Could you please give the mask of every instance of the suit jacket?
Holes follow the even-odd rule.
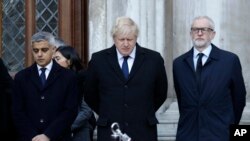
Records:
[[[17,73],[14,80],[13,105],[13,116],[15,123],[17,129],[20,136],[19,140],[29,141],[35,136],[39,134],[44,134],[48,136],[51,141],[64,141],[69,140],[70,136],[70,128],[76,116],[77,110],[77,103],[78,93],[77,82],[74,71],[69,70],[64,68],[60,66],[54,61],[50,72],[44,87],[41,84],[38,71],[36,64],[33,65]]]
[[[157,140],[157,134],[156,125],[158,122],[154,114],[166,99],[168,86],[166,73],[164,65],[164,61],[160,54],[154,51],[140,47],[137,43],[136,48],[136,55],[128,80],[126,80],[123,74],[118,62],[116,48],[115,46],[93,54],[88,69],[88,74],[86,82],[85,100],[89,105],[99,116],[97,123],[97,133],[98,141],[109,141],[111,138],[111,131],[110,127],[113,122],[118,122],[120,125],[121,131],[127,134],[135,141],[150,141]]]
[[[85,80],[86,76],[86,72],[84,69],[77,72],[78,85],[78,89],[80,93],[79,96],[79,100],[78,113],[75,120],[72,125],[71,128],[73,135],[73,141],[90,141],[90,138],[92,138],[91,134],[89,133],[93,132],[93,129],[90,124],[89,121],[94,113],[93,113],[92,109],[88,106],[83,97],[83,93]]]
[[[228,141],[229,139],[229,124],[238,124],[240,120],[246,101],[245,97],[246,93],[240,62],[238,57],[234,54],[220,49],[212,44],[212,49],[208,59],[202,68],[201,81],[201,93],[198,92],[195,80],[195,73],[193,61],[193,49],[174,60],[173,66],[174,84],[178,100],[180,116],[179,120],[176,141]]]
[[[11,113],[11,90],[13,81],[11,77],[8,72],[7,68],[5,67],[3,62],[1,58],[0,59],[0,116],[0,136],[3,138],[7,138],[12,141],[15,137],[16,136],[13,124]]]

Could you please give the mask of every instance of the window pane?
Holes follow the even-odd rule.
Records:
[[[3,10],[2,8],[3,17],[2,22],[3,20],[2,29],[3,29],[2,36],[3,41],[2,42],[2,48],[3,46],[2,53],[2,58],[6,65],[9,70],[15,72],[24,69],[25,59],[25,0],[3,0]],[[57,36],[58,30],[58,0],[36,0],[36,31],[47,31]]]
[[[9,71],[18,71],[24,68],[24,36],[25,30],[24,5],[24,1],[22,0],[4,0],[3,3],[3,12],[2,10],[3,16],[3,20],[2,18],[3,24],[2,26],[3,30],[2,36],[3,41],[2,42],[3,50],[2,54],[4,55],[2,57]]]
[[[58,31],[58,25],[57,27],[58,19],[58,7],[57,9],[58,4],[58,0],[37,0],[36,3],[36,17],[37,25],[36,30],[39,31],[46,31],[52,33],[53,35],[57,35]]]

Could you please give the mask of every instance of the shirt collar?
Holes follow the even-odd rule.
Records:
[[[46,68],[49,72],[52,68],[53,62],[51,59],[51,61],[47,66],[43,67],[39,66],[38,64],[37,66],[39,72],[41,68]]]
[[[196,58],[197,57],[199,53],[203,53],[204,55],[204,56],[208,57],[211,52],[212,48],[211,43],[206,49],[201,52],[199,52],[194,46],[194,55],[193,53],[194,56],[192,57]]]
[[[136,46],[135,46],[130,54],[129,53],[130,58],[134,59],[135,58]],[[117,48],[116,50],[118,59],[123,59],[124,56],[121,54],[120,53]]]

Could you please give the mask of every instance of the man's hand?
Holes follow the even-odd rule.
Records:
[[[50,141],[50,140],[45,134],[42,134],[38,135],[33,138],[32,137],[32,141]]]

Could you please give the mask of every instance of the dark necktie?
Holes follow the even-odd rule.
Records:
[[[46,68],[41,68],[40,70],[43,72],[40,74],[40,78],[43,86],[45,85],[46,79],[46,75],[45,74]]]
[[[198,55],[199,57],[197,61],[196,69],[196,73],[197,87],[200,94],[201,91],[201,78],[202,64],[202,58],[204,54],[203,53],[199,53]]]
[[[129,73],[128,65],[127,60],[129,57],[130,56],[125,56],[123,57],[124,59],[122,65],[122,70],[125,78],[128,79]]]

